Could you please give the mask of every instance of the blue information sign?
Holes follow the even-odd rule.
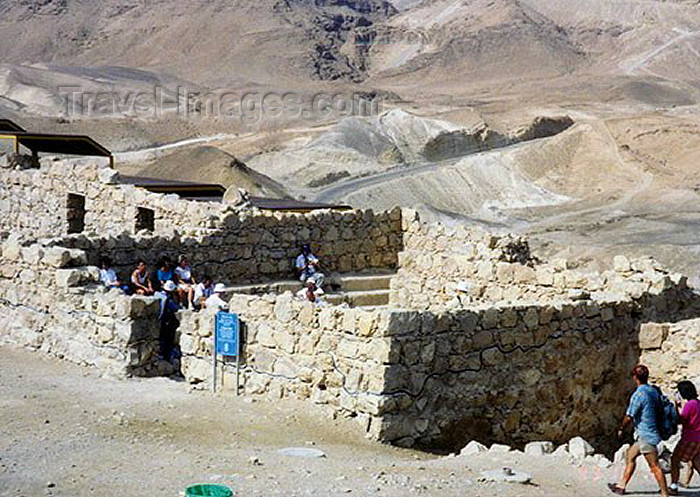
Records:
[[[225,356],[237,357],[239,349],[238,345],[239,339],[239,323],[238,314],[220,311],[216,314],[215,333],[216,338],[215,349],[217,354]]]

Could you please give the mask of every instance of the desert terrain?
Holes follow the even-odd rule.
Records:
[[[216,183],[270,197],[288,197],[383,210],[397,205],[417,209],[426,221],[483,225],[494,231],[528,234],[535,254],[544,258],[565,256],[583,267],[608,268],[614,255],[650,255],[700,287],[700,5],[697,0],[393,0],[157,1],[0,0],[0,115],[36,132],[89,134],[114,152],[117,169],[124,174]],[[188,391],[186,385],[168,379],[115,381],[72,365],[3,347],[0,356],[0,489],[1,495],[177,495],[190,483],[220,481],[243,495],[517,495],[601,496],[620,467],[590,468],[552,457],[534,460],[517,453],[452,458],[381,446],[350,435],[349,419],[329,419],[290,401],[273,403]],[[479,481],[480,471],[510,465],[533,474],[533,486],[497,485]],[[326,459],[289,459],[276,453],[281,447],[311,445],[327,453]],[[648,494],[656,491],[642,470],[632,490]],[[201,418],[195,433],[187,420]]]
[[[3,346],[0,350],[0,472],[0,488],[6,496],[183,495],[187,486],[203,483],[227,485],[236,495],[265,496],[273,495],[304,496],[372,495],[387,496],[426,495],[465,496],[535,496],[592,497],[606,494],[606,482],[616,480],[623,468],[618,464],[575,461],[564,455],[528,456],[519,451],[503,452],[491,451],[473,455],[434,455],[382,445],[361,438],[351,419],[339,418],[334,420],[300,402],[259,400],[234,396],[230,390],[219,394],[188,390],[185,384],[164,378],[126,381],[99,377],[94,371],[34,353]],[[505,467],[526,472],[533,478],[529,484],[485,482],[481,472]],[[654,493],[655,487],[648,471],[641,470],[629,488],[631,496]],[[292,447],[321,450],[326,457],[304,458],[278,454],[279,450]],[[700,495],[696,485],[682,495]]]
[[[452,0],[397,2],[369,0],[355,4],[341,2],[267,1],[259,5],[215,1],[196,6],[172,0],[151,4],[109,1],[98,6],[69,0],[0,2],[0,31],[8,43],[0,60],[0,113],[31,130],[90,134],[116,152],[117,166],[124,173],[187,180],[213,181],[268,196],[287,196],[383,209],[398,205],[415,207],[428,219],[484,224],[500,230],[530,234],[544,255],[566,252],[585,264],[601,265],[614,253],[649,254],[695,278],[700,262],[696,241],[698,186],[695,178],[700,148],[698,112],[700,60],[700,10],[694,1],[592,1],[585,4],[544,0]],[[158,87],[167,108],[160,114],[131,105],[130,95],[153,92]],[[293,94],[300,104],[293,112],[271,113],[263,96]],[[570,117],[574,124],[541,136],[532,132],[538,119]],[[223,92],[233,93],[239,106],[229,115],[206,105]],[[122,98],[122,106],[104,105],[89,99],[102,92]],[[374,104],[367,109],[346,106],[359,96]]]

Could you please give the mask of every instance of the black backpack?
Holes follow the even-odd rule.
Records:
[[[676,407],[662,392],[658,386],[653,386],[657,391],[659,395],[659,400],[656,409],[656,417],[657,427],[662,440],[667,440],[677,433],[680,421]]]

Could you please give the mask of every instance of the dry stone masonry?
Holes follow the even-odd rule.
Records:
[[[612,270],[600,273],[581,272],[565,261],[540,261],[531,253],[526,239],[463,226],[425,225],[412,210],[332,212],[327,210],[304,214],[272,214],[148,192],[120,183],[112,169],[58,162],[36,169],[0,168],[0,240],[0,341],[33,347],[119,376],[169,374],[168,368],[156,360],[158,340],[158,303],[154,298],[130,297],[100,288],[96,265],[100,255],[110,255],[124,280],[139,257],[153,262],[163,255],[189,254],[200,274],[207,273],[230,285],[289,279],[299,244],[310,241],[328,273],[394,272],[388,306],[318,305],[295,299],[292,293],[229,296],[231,310],[239,314],[242,324],[241,393],[275,398],[296,397],[356,420],[371,438],[401,445],[459,449],[472,440],[524,446],[529,442],[547,440],[561,444],[579,435],[601,446],[601,435],[610,434],[623,411],[630,368],[641,359],[670,381],[700,373],[693,359],[699,343],[697,321],[683,321],[700,316],[697,297],[682,275],[668,273],[651,259],[614,258]],[[214,314],[180,310],[179,344],[182,351],[181,372],[191,384],[210,387]],[[234,387],[233,363],[218,366],[227,391]]]

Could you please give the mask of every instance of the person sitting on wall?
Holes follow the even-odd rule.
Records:
[[[100,280],[107,289],[117,288],[128,294],[131,288],[127,285],[122,285],[115,271],[112,267],[111,259],[105,256],[100,258]]]
[[[221,298],[221,294],[225,291],[225,286],[221,283],[219,283],[214,286],[212,295],[207,298],[204,303],[204,307],[215,310],[219,311],[228,309],[229,305],[226,301]]]
[[[214,287],[212,277],[205,275],[200,282],[195,285],[194,292],[194,302],[196,307],[200,308],[204,308],[206,299],[213,295]]]
[[[318,288],[313,282],[307,279],[306,286],[297,292],[296,297],[302,300],[306,300],[310,302],[318,304],[322,304],[321,296],[325,293],[322,289]]]
[[[310,244],[303,244],[301,247],[301,252],[296,261],[296,268],[298,272],[300,281],[306,284],[310,281],[314,284],[317,289],[322,289],[325,279],[325,275],[318,270],[319,262],[318,258],[311,252]]]
[[[160,259],[158,266],[157,275],[157,279],[159,283],[159,288],[162,288],[166,281],[174,281],[175,276],[170,258],[165,256]]]
[[[194,308],[194,289],[196,282],[193,272],[188,259],[185,255],[181,255],[178,259],[178,265],[175,269],[175,273],[177,277],[178,285],[178,291],[180,295],[180,300],[185,307]]]
[[[159,315],[160,331],[159,339],[160,343],[160,350],[159,359],[165,360],[171,363],[178,355],[175,350],[174,344],[176,331],[180,323],[177,318],[176,314],[180,307],[177,300],[177,285],[171,280],[166,280],[161,290],[154,295],[160,299],[160,311]]]
[[[132,274],[131,279],[133,290],[136,294],[143,295],[153,295],[154,293],[153,287],[149,276],[147,270],[146,262],[142,259],[138,261],[137,267]]]

